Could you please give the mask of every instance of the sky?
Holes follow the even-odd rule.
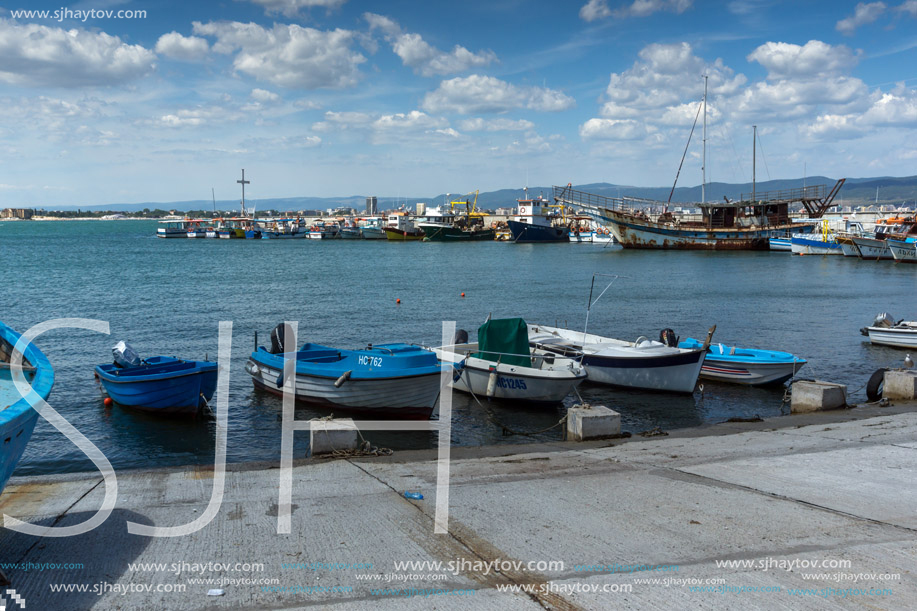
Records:
[[[241,168],[247,173],[246,198],[367,195],[417,197],[511,188],[602,182],[639,186],[671,186],[697,119],[678,185],[752,180],[753,125],[757,125],[757,180],[823,175],[830,177],[912,176],[917,170],[917,0],[878,2],[747,0],[666,0],[488,1],[226,0],[221,2],[85,0],[73,4],[3,0],[0,20],[0,206],[47,207],[192,200],[239,198]],[[705,171],[703,167],[704,75],[707,83]]]

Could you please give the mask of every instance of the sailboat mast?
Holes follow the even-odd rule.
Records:
[[[755,174],[756,164],[756,125],[753,125],[753,172],[752,189],[753,187],[752,198],[753,202],[757,201],[756,200],[756,178]]]
[[[705,195],[706,173],[706,152],[707,130],[707,90],[708,76],[704,74],[704,96],[703,100],[704,110],[703,141],[702,177],[702,202],[706,201]]]
[[[242,216],[245,216],[245,202],[244,197],[245,185],[250,183],[250,181],[246,181],[244,174],[244,169],[242,169],[242,179],[236,182],[242,184],[242,199],[241,203],[242,209]]]
[[[212,194],[213,210],[214,216],[216,212],[215,205],[215,191],[213,187],[212,188]]]

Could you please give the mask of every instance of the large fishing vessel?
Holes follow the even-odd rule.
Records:
[[[741,196],[740,200],[692,204],[700,210],[700,214],[677,217],[669,210],[666,202],[624,197],[615,198],[574,190],[570,184],[565,187],[554,187],[554,200],[559,204],[572,207],[591,216],[609,229],[624,248],[643,249],[756,250],[768,250],[769,238],[794,233],[804,233],[812,230],[812,223],[791,219],[790,205],[802,205],[810,219],[820,218],[828,209],[845,181],[841,178],[829,192],[824,184]]]

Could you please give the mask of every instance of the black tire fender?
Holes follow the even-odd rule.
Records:
[[[885,373],[889,370],[886,368],[878,368],[871,376],[866,386],[866,390],[867,398],[871,401],[876,401],[882,398],[882,393],[884,385],[884,381]]]

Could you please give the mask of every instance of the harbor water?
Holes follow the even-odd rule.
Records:
[[[714,343],[789,351],[809,361],[798,375],[848,384],[852,401],[865,401],[864,385],[875,368],[902,363],[904,351],[869,345],[858,331],[882,311],[913,320],[916,268],[884,262],[763,252],[668,252],[619,250],[588,244],[434,243],[343,240],[220,240],[156,239],[154,222],[139,221],[0,222],[0,278],[5,286],[0,319],[20,332],[49,319],[79,317],[109,322],[110,335],[75,329],[52,330],[36,341],[55,367],[56,380],[49,403],[97,446],[118,470],[213,462],[214,426],[213,421],[164,419],[116,407],[106,409],[92,371],[96,364],[110,362],[112,345],[123,338],[141,354],[216,359],[219,321],[233,321],[228,461],[278,461],[281,438],[281,399],[255,390],[243,368],[257,332],[264,345],[272,328],[283,320],[299,321],[299,340],[349,348],[394,341],[439,345],[443,321],[453,321],[472,335],[486,317],[523,317],[527,322],[583,328],[593,272],[620,276],[591,311],[588,331],[631,341],[642,335],[655,339],[662,328],[672,328],[679,336],[703,339],[709,326],[717,324]],[[787,413],[783,388],[749,388],[707,382],[691,396],[655,394],[582,385],[583,399],[620,411],[624,431],[669,430],[756,416],[769,417]],[[559,427],[531,437],[505,435],[503,427],[532,432],[550,427],[563,416],[565,407],[526,410],[454,394],[453,444],[464,446],[560,440]],[[41,418],[15,475],[95,470],[89,458]],[[399,450],[432,447],[437,441],[434,433],[370,432],[365,436],[374,444]],[[330,411],[297,406],[298,420],[327,416]],[[296,455],[305,455],[309,434],[296,433]],[[605,286],[601,277],[596,280],[596,296]]]

